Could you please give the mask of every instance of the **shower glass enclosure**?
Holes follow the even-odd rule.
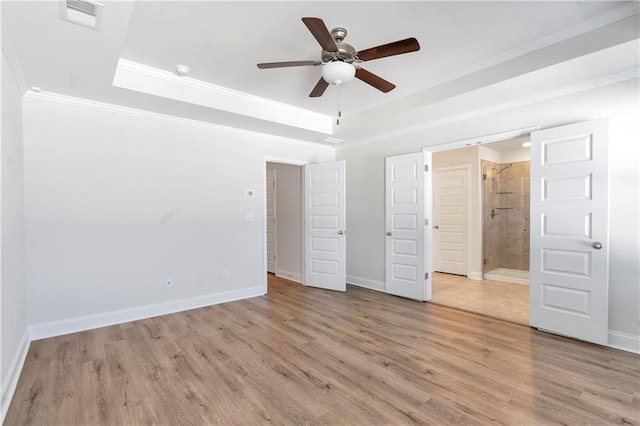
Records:
[[[501,164],[482,160],[483,230],[483,274],[485,279],[510,282],[520,284],[529,284],[529,260],[530,162],[526,161]]]

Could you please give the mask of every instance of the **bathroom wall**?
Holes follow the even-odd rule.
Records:
[[[526,161],[501,164],[485,160],[481,160],[483,179],[483,243],[484,273],[498,268],[504,268],[520,270],[529,270],[529,247],[530,229],[529,225],[530,199],[530,162]]]

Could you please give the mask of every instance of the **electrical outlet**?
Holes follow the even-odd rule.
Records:
[[[165,280],[165,289],[172,289],[174,286],[172,278],[167,277]]]
[[[221,271],[221,278],[224,279],[228,279],[229,277],[229,270],[225,268],[224,267]]]

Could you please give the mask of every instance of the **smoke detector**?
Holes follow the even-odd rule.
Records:
[[[103,5],[97,2],[88,0],[60,0],[60,15],[61,19],[70,22],[86,27],[100,31]]]

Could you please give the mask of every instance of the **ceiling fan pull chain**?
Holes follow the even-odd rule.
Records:
[[[336,125],[339,125],[340,123],[341,112],[340,99],[340,85],[336,85],[337,95],[337,114]]]

